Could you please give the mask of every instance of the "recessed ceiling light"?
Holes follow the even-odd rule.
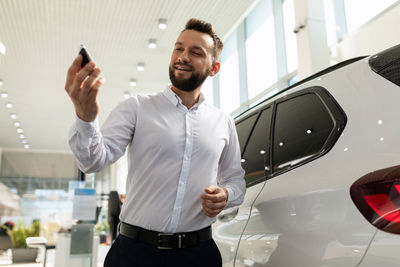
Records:
[[[124,93],[124,98],[126,99],[130,97],[130,93],[127,91],[125,92]]]
[[[17,117],[18,116],[14,113],[10,114],[10,116],[12,119],[16,119]]]
[[[29,144],[25,144],[24,147],[25,149],[29,149],[30,147],[30,145]]]
[[[21,125],[20,122],[16,121],[15,123],[14,121],[14,126],[17,127],[19,127]]]
[[[0,95],[2,98],[7,98],[8,97],[8,93],[6,92],[1,92]]]
[[[27,144],[28,142],[28,140],[27,139],[23,139],[22,142],[23,144]]]
[[[17,128],[17,132],[20,133],[24,132],[23,131],[23,129],[21,128]]]
[[[6,105],[7,108],[11,109],[13,106],[13,104],[9,102],[7,102]]]
[[[3,81],[1,79],[0,81],[0,86],[4,85],[3,84]]]
[[[152,49],[156,48],[156,40],[154,39],[149,39],[149,45],[148,43],[149,48],[154,48]]]
[[[143,62],[139,62],[137,66],[137,70],[140,71],[144,71],[144,63]]]
[[[166,29],[167,27],[166,21],[167,23],[166,19],[159,19],[159,24],[158,25],[159,29]]]
[[[25,139],[25,135],[21,134],[19,136],[20,139]]]
[[[129,83],[130,86],[135,87],[136,85],[137,84],[135,79],[131,79]]]

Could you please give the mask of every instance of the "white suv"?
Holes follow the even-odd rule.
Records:
[[[235,120],[242,153],[242,164],[246,172],[247,192],[242,206],[222,211],[213,227],[213,236],[220,249],[225,266],[322,267],[338,267],[357,266],[361,267],[400,266],[400,174],[400,44],[373,56],[356,58],[335,65],[282,91],[240,115]]]

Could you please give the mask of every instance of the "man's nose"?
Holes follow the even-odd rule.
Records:
[[[179,55],[178,60],[178,61],[185,62],[185,63],[190,61],[190,58],[188,52],[185,50]]]

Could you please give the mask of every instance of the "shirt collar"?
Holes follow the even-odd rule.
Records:
[[[181,98],[169,87],[171,86],[167,86],[163,93],[166,98],[175,106],[183,105],[182,102]],[[203,93],[201,93],[199,99],[199,101],[193,105],[194,106],[190,109],[196,109],[206,100]]]

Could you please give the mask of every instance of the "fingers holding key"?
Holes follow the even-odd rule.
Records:
[[[97,102],[97,97],[99,90],[101,86],[104,82],[104,78],[102,77],[98,79],[92,84],[91,89],[90,89],[87,96],[88,101],[92,102]]]
[[[93,69],[93,70],[87,78],[83,81],[82,86],[81,94],[80,98],[85,98],[88,96],[91,89],[94,85],[101,72],[101,69],[97,67]]]
[[[99,104],[97,98],[100,87],[104,82],[104,78],[99,78],[101,70],[94,62],[90,62],[81,69],[82,56],[78,55],[68,70],[65,86],[66,91],[70,97],[74,105],[76,113],[81,120],[89,121],[93,121],[97,116],[99,109]]]
[[[82,56],[80,55],[78,55],[74,60],[67,72],[66,82],[65,85],[65,89],[68,94],[70,94],[70,92],[71,86],[77,73],[80,69],[81,62],[82,60]]]
[[[71,87],[70,85],[70,90],[69,94],[72,99],[74,100],[78,100],[80,96],[82,91],[82,87],[83,83],[93,71],[95,67],[95,63],[94,62],[90,62],[83,68],[78,72],[73,80]]]

